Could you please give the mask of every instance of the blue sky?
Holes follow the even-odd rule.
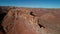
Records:
[[[60,0],[0,0],[0,6],[15,6],[20,7],[24,7],[37,8],[60,8]]]

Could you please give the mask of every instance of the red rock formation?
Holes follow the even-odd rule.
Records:
[[[24,11],[26,12],[16,10],[12,10],[10,11],[9,11],[7,15],[5,17],[3,23],[4,29],[7,33],[8,34],[40,34],[39,30],[38,32],[39,28],[39,27],[37,23],[38,22],[37,19],[38,21],[37,17],[35,17],[29,14],[31,13],[28,11]]]
[[[8,7],[8,10],[6,11],[7,8],[5,8],[5,10],[3,9],[2,10],[4,10],[4,11],[1,12],[0,15],[1,13],[7,13],[7,15],[4,18],[2,23],[2,25],[6,33],[6,34],[60,34],[60,10],[59,9],[43,9],[43,8],[38,9],[38,8],[36,9],[36,8],[17,8],[17,7],[14,8],[14,7],[12,8],[12,7],[9,9],[9,7]],[[6,11],[6,12],[4,12],[4,11]]]

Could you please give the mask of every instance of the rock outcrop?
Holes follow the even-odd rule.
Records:
[[[60,10],[59,9],[43,9],[43,8],[40,8],[40,9],[38,8],[36,9],[36,8],[18,8],[18,7],[11,7],[11,8],[10,7],[7,7],[7,8],[3,7],[4,9],[1,10],[0,8],[1,13],[0,14],[3,14],[3,20],[1,19],[2,22],[1,22],[1,25],[3,29],[2,30],[4,30],[4,32],[5,34],[60,34]],[[5,9],[5,10],[4,9]],[[4,11],[3,10],[4,10]]]

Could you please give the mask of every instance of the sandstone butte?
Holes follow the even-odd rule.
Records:
[[[57,9],[55,8],[56,9],[52,8],[54,9],[44,8],[30,8],[16,7],[4,6],[0,6],[0,34],[60,34],[60,9]]]

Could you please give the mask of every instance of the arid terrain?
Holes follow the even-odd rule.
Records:
[[[60,9],[56,8],[28,8],[24,7],[26,8],[22,7],[18,7],[4,6],[0,6],[0,34],[60,34]]]

